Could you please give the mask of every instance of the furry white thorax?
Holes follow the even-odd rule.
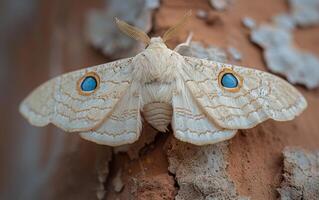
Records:
[[[173,92],[176,88],[177,71],[181,64],[183,59],[183,57],[176,52],[173,51],[168,48],[160,37],[156,37],[151,39],[149,46],[143,51],[136,56],[135,56],[133,61],[134,67],[133,75],[136,80],[140,82],[142,95],[142,101],[144,105],[155,102],[171,103],[172,96]]]

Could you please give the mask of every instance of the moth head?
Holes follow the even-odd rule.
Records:
[[[158,37],[150,38],[144,31],[125,22],[116,18],[115,17],[115,21],[119,29],[124,33],[130,37],[138,41],[142,41],[144,43],[148,46],[152,44],[155,44],[164,43],[174,37],[182,27],[186,24],[187,20],[192,14],[191,10],[184,15],[184,16],[176,25],[167,30],[164,34],[162,38]]]

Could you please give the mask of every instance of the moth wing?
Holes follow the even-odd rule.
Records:
[[[172,122],[172,126],[174,133],[175,137],[182,141],[192,143],[198,145],[212,144],[232,138],[236,134],[237,130],[224,129],[215,124],[215,122],[208,117],[202,110],[195,101],[194,97],[187,87],[186,88],[185,83],[181,82],[178,87],[180,90],[173,95],[172,102],[173,111]]]
[[[195,97],[196,101],[205,112],[221,127],[231,129],[244,129],[256,126],[257,124],[270,118],[275,120],[282,121],[290,120],[301,113],[307,107],[307,103],[303,96],[291,85],[282,79],[269,73],[247,68],[200,59],[188,57],[184,57],[186,62],[181,70],[182,77],[183,77],[187,87]],[[239,79],[239,86],[238,90],[232,91],[226,90],[220,83],[220,75],[225,69],[229,69],[236,73],[239,78],[242,78],[242,83]]]
[[[68,132],[81,131],[89,130],[99,125],[107,116],[111,114],[116,104],[120,101],[124,94],[131,84],[132,80],[131,74],[133,67],[131,63],[132,59],[129,58],[72,72],[56,77],[41,85],[30,94],[20,105],[20,111],[24,117],[28,119],[30,123],[36,126],[44,126],[50,123],[52,123]],[[99,78],[99,84],[97,88],[92,94],[88,95],[81,93],[79,86],[81,79],[89,73],[95,73]]]
[[[140,94],[138,84],[132,84],[124,96],[116,106],[110,117],[107,118],[100,127],[92,130],[80,133],[81,137],[99,144],[107,145],[112,146],[116,146],[135,142],[139,138],[142,127],[142,124],[140,110]]]

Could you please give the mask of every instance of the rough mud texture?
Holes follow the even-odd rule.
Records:
[[[140,137],[139,140],[132,144],[124,145],[116,147],[113,148],[113,152],[116,154],[120,153],[120,152],[124,153],[128,153],[127,154],[131,160],[139,158],[141,151],[144,147],[150,144],[154,141],[156,136],[158,133],[158,131],[153,128],[149,125],[145,123],[143,126],[143,129]]]
[[[129,181],[128,186],[130,189],[131,196],[130,199],[139,200],[145,200],[149,199],[156,200],[170,200],[174,199],[175,195],[174,179],[172,177],[167,174],[160,174],[153,177],[141,177],[131,178],[130,183]]]
[[[150,31],[152,27],[152,14],[153,10],[159,6],[159,0],[132,0],[128,1],[124,0],[107,0],[106,3],[106,8],[103,10],[92,10],[88,15],[87,30],[87,34],[89,42],[95,47],[102,50],[104,54],[110,57],[117,58],[123,58],[129,56],[133,56],[144,48],[144,44],[142,44],[127,36],[119,31],[115,24],[114,17],[121,19],[141,29],[146,32]]]
[[[166,146],[169,165],[168,169],[174,175],[179,187],[178,193],[175,199],[178,200],[193,200],[216,199],[234,200],[237,199],[248,199],[246,198],[242,198],[238,196],[235,187],[228,174],[226,169],[228,165],[228,143],[226,142],[220,143],[215,145],[197,146],[182,142],[172,137]]]
[[[108,192],[105,199],[133,200],[138,199],[163,199],[164,196],[167,199],[174,199],[176,192],[175,182],[173,177],[168,174],[168,168],[166,155],[163,149],[164,144],[167,136],[159,132],[159,135],[153,143],[143,148],[137,159],[132,160],[122,153],[118,154],[114,157],[110,171],[110,180],[118,179],[117,178],[118,171],[121,170],[121,182],[123,183],[123,187],[118,193],[115,189],[112,182],[107,182],[106,187]]]
[[[155,136],[157,135],[158,131],[157,131],[147,124],[144,124],[143,131],[139,140],[133,144],[120,146],[119,147],[109,148],[108,149],[103,158],[100,159],[97,164],[97,169],[98,181],[99,183],[96,189],[96,195],[99,200],[105,199],[106,192],[105,184],[108,178],[110,172],[110,168],[109,164],[112,159],[112,152],[114,152],[115,156],[120,153],[124,153],[127,154],[130,160],[134,160],[139,158],[142,152],[143,148],[147,148],[145,147],[155,141]],[[112,190],[116,193],[120,193],[125,185],[123,181],[122,174],[122,166],[115,171],[114,170],[115,175],[110,182],[112,186]],[[143,187],[141,186],[133,186],[136,187]]]
[[[280,186],[278,190],[280,194],[280,199],[285,200],[302,200],[302,199],[306,200],[319,199],[319,151],[311,153],[299,148],[288,147],[283,150],[284,160],[284,173],[283,175],[284,179]]]

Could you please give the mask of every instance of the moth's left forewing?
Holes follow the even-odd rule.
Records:
[[[182,76],[187,86],[195,97],[196,101],[207,114],[220,126],[224,128],[235,129],[242,129],[254,127],[259,123],[270,118],[281,121],[290,120],[301,113],[305,109],[307,105],[306,101],[302,95],[292,86],[288,83],[280,78],[265,72],[247,68],[195,58],[185,57],[185,63],[181,71]],[[227,73],[228,79],[222,79]],[[233,79],[233,75],[238,80]],[[229,88],[222,85],[226,84]]]
[[[31,124],[38,126],[44,126],[51,123],[69,132],[83,131],[90,130],[102,124],[104,119],[112,113],[114,108],[119,102],[131,84],[132,80],[132,71],[134,66],[131,64],[132,59],[128,58],[96,66],[67,73],[52,79],[43,84],[33,91],[20,105],[20,112],[28,119]],[[95,80],[95,88],[89,92],[81,89],[84,79],[88,77]],[[88,84],[88,87],[92,87],[92,85]]]
[[[29,121],[29,123],[35,126],[44,126],[50,123],[50,117],[54,112],[54,108],[55,102],[53,98],[55,91],[57,79],[53,79],[41,85],[32,92],[28,96],[20,105],[19,109],[21,114]]]
[[[142,127],[141,112],[140,114],[141,104],[141,100],[139,83],[133,81],[133,83],[120,101],[115,107],[111,114],[103,121],[102,125],[91,130],[80,133],[81,137],[99,144],[107,145],[112,146],[117,146],[121,145],[135,142],[139,138]]]

